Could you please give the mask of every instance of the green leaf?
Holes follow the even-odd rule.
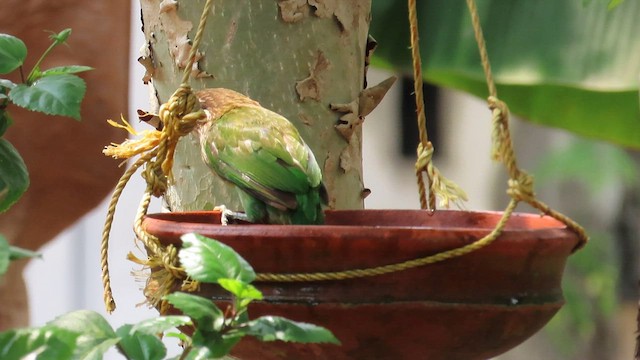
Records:
[[[224,323],[224,314],[212,301],[202,297],[181,292],[171,294],[167,295],[163,298],[183,313],[191,318],[195,321],[197,329],[201,329],[207,331],[219,331],[222,327]]]
[[[210,349],[206,347],[202,347],[198,346],[200,347],[195,347],[191,349],[185,358],[185,360],[203,360],[214,359],[214,357]]]
[[[625,0],[610,0],[609,4],[608,5],[608,9],[611,10],[613,9],[622,3]]]
[[[160,316],[160,317],[144,320],[134,325],[131,330],[137,332],[154,335],[156,334],[163,333],[166,331],[180,326],[189,325],[192,323],[190,318],[186,316]]]
[[[72,65],[70,66],[63,66],[51,68],[41,72],[39,77],[44,77],[56,75],[70,74],[74,74],[89,71],[95,69],[88,66]]]
[[[9,73],[21,66],[26,58],[27,52],[27,48],[23,41],[16,37],[6,34],[0,34],[0,74],[4,74]]]
[[[6,140],[0,138],[0,212],[3,212],[10,208],[23,194],[29,186],[29,177],[25,163],[15,148]]]
[[[61,75],[53,75],[42,78],[34,82],[32,85],[20,84],[10,91],[9,95],[12,102],[17,105],[33,111],[38,111],[50,115],[58,115],[71,117],[77,120],[80,120],[80,105],[86,90],[85,82],[80,78],[74,75],[65,74]]]
[[[227,360],[236,359],[233,357],[225,357],[235,345],[239,340],[239,338],[234,338],[233,341],[229,341],[225,343],[216,343],[216,345],[208,346],[194,346],[183,360],[198,360],[221,359],[229,359]]]
[[[330,331],[325,328],[311,324],[291,321],[285,318],[273,316],[263,316],[248,323],[247,328],[242,330],[246,335],[250,335],[255,337],[262,341],[273,341],[278,340],[290,342],[309,343],[324,343],[341,344]]]
[[[179,340],[181,342],[185,344],[189,344],[191,342],[191,338],[185,334],[181,332],[169,332],[165,333],[165,338],[175,338]]]
[[[99,314],[93,311],[87,310],[79,310],[61,316],[48,323],[47,325],[63,329],[80,334],[77,340],[77,348],[74,353],[74,359],[91,360],[97,360],[102,359],[102,357],[107,350],[119,342],[119,338],[106,320]]]
[[[128,324],[119,328],[115,333],[120,337],[120,341],[118,344],[120,350],[126,355],[127,359],[136,360],[162,360],[166,355],[166,348],[160,339],[155,335],[133,330],[133,326]]]
[[[634,184],[640,180],[640,171],[632,158],[624,150],[609,144],[599,143],[584,139],[576,139],[567,143],[561,147],[549,151],[544,154],[535,172],[537,183],[567,181],[584,184],[590,193],[597,193],[605,190],[616,184]]]
[[[35,358],[37,353],[37,360],[47,360],[72,359],[78,334],[67,330],[44,326],[43,328],[11,330],[6,332],[0,333],[0,359],[22,359],[26,357]]]
[[[3,88],[11,89],[17,85],[11,81],[7,79],[0,79],[0,87],[5,87]]]
[[[239,299],[240,299],[240,307],[246,307],[252,300],[259,300],[263,299],[263,294],[256,288],[253,285],[245,283],[239,280],[233,279],[219,279],[218,282],[223,288],[231,293]]]
[[[195,280],[203,282],[213,283],[217,283],[220,278],[226,278],[237,279],[247,283],[252,282],[255,278],[255,272],[248,262],[244,259],[230,247],[215,240],[196,234],[186,234],[181,237],[183,242],[183,246],[179,253],[179,258],[182,265],[189,276]]]
[[[4,134],[8,128],[13,122],[8,112],[4,110],[0,110],[0,137],[4,135]],[[2,102],[4,94],[0,93],[0,102]]]
[[[625,1],[613,11],[607,11],[599,0],[584,4],[581,0],[543,1],[488,0],[477,3],[494,77],[498,85],[498,96],[509,105],[512,112],[536,123],[563,128],[584,136],[606,140],[627,146],[640,147],[640,108],[638,104],[638,74],[640,70],[640,44],[632,34],[640,34],[640,1]],[[459,89],[484,98],[488,93],[467,7],[464,1],[425,0],[418,2],[421,48],[425,78],[438,85]],[[406,1],[372,1],[371,33],[380,44],[373,56],[373,64],[409,70],[411,66]],[[489,112],[483,116],[489,125]]]
[[[232,348],[240,341],[244,334],[238,332],[222,334],[218,332],[206,332],[199,330],[194,333],[193,340],[193,349],[194,355],[189,354],[189,356],[196,356],[194,357],[187,357],[187,359],[200,359],[221,358],[229,354]]]
[[[7,271],[9,266],[10,260],[10,246],[8,242],[4,236],[0,234],[0,276],[5,274]]]

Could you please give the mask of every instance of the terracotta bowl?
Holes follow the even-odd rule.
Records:
[[[277,315],[324,326],[332,330],[343,345],[296,344],[277,342],[263,343],[249,339],[240,341],[233,354],[243,359],[465,359],[486,359],[502,353],[521,343],[544,326],[563,304],[561,280],[566,260],[578,243],[578,238],[561,223],[550,217],[528,214],[513,214],[500,238],[490,245],[467,255],[438,263],[384,275],[348,280],[280,283],[276,282],[259,282],[255,284],[265,295],[264,301],[253,303],[249,309],[251,317]],[[231,246],[246,259],[258,273],[289,273],[326,272],[366,268],[406,261],[462,246],[489,234],[502,214],[495,212],[438,211],[434,214],[421,210],[350,210],[346,211],[327,211],[325,226],[239,225],[220,226],[218,212],[163,213],[147,216],[143,223],[147,231],[159,237],[164,244],[179,244],[181,234],[193,232],[217,239]],[[226,294],[213,285],[201,290],[218,301],[227,301]]]

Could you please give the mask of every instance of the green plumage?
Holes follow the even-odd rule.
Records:
[[[208,121],[199,127],[203,159],[210,168],[221,177],[237,186],[242,204],[249,221],[257,223],[288,224],[321,224],[323,220],[322,203],[326,201],[321,171],[309,147],[305,144],[297,130],[286,118],[262,107],[256,102],[240,94],[227,89],[206,89],[197,93],[203,108],[208,113]]]

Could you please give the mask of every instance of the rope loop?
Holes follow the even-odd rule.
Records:
[[[428,171],[428,167],[431,162],[432,156],[434,152],[434,149],[431,142],[427,142],[427,146],[426,147],[421,143],[418,144],[417,149],[417,158],[415,166],[416,173],[426,172]]]
[[[508,187],[507,194],[513,199],[517,201],[523,201],[528,203],[532,203],[536,198],[534,191],[534,185],[533,176],[530,175],[524,172],[520,172],[520,175],[515,179],[508,179]]]
[[[205,113],[199,108],[197,99],[190,86],[186,84],[182,84],[174,93],[170,98],[168,102],[162,105],[159,110],[159,116],[163,126],[163,133],[160,154],[159,152],[158,160],[161,164],[162,173],[171,179],[173,160],[176,146],[179,139],[192,131],[200,120],[205,118]]]
[[[181,137],[191,133],[199,122],[206,119],[206,114],[199,106],[199,101],[189,85],[189,79],[199,45],[203,35],[207,17],[213,5],[213,0],[206,0],[189,56],[188,63],[184,70],[181,84],[165,104],[160,107],[159,116],[163,126],[161,131],[145,131],[142,138],[133,140],[126,140],[121,144],[112,144],[103,151],[106,155],[126,159],[139,155],[141,156],[124,174],[118,184],[111,200],[103,231],[101,251],[101,264],[105,306],[108,312],[112,312],[116,306],[112,295],[108,265],[108,241],[116,206],[123,189],[134,172],[142,165],[147,165],[142,175],[147,183],[134,223],[134,231],[137,237],[147,248],[147,259],[136,261],[149,267],[162,267],[164,271],[159,271],[154,279],[148,279],[147,288],[151,288],[150,282],[156,281],[160,286],[149,301],[153,305],[157,305],[163,296],[171,290],[172,286],[177,280],[185,277],[178,264],[177,250],[173,246],[163,247],[155,236],[149,234],[141,227],[142,219],[146,214],[150,203],[151,195],[160,197],[167,191],[168,183],[172,178],[172,168],[176,145]],[[133,135],[138,135],[131,125],[123,119],[122,125],[109,121],[111,125],[125,129]]]

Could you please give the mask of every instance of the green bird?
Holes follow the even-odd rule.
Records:
[[[322,205],[327,203],[327,194],[323,184],[321,171],[311,150],[305,143],[294,125],[284,117],[263,107],[257,102],[235,91],[221,88],[213,88],[195,92],[201,106],[207,115],[207,120],[197,127],[201,144],[202,158],[209,168],[222,178],[236,186],[248,221],[254,223],[283,224],[322,224],[324,219]]]

